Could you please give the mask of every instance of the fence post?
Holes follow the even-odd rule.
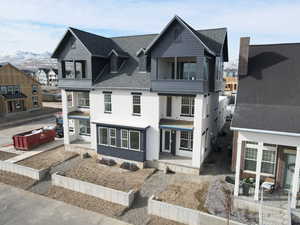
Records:
[[[259,208],[259,225],[263,225],[263,188],[261,188],[261,196]]]

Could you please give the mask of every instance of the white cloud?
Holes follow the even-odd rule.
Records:
[[[250,35],[253,41],[258,43],[263,42],[283,42],[296,41],[296,37],[300,37],[300,30],[296,29],[300,20],[300,2],[292,1],[287,1],[283,2],[266,0],[264,1],[223,1],[177,0],[173,1],[165,0],[157,1],[159,0],[130,0],[126,1],[118,0],[44,0],[27,0],[25,4],[23,0],[11,0],[0,5],[1,12],[0,17],[0,21],[7,21],[4,25],[0,22],[0,40],[3,45],[0,45],[0,51],[26,50],[30,48],[37,51],[52,50],[60,39],[63,33],[61,26],[72,26],[84,29],[107,29],[115,31],[118,33],[136,33],[159,32],[176,13],[196,28],[203,28],[226,27],[229,29],[230,53],[236,58],[238,47],[238,41],[240,36]],[[50,24],[59,26],[52,26],[32,25],[32,23],[37,23]]]

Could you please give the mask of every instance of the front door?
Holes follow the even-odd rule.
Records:
[[[163,146],[162,150],[163,152],[167,152],[170,153],[171,151],[171,130],[163,130]]]
[[[284,155],[285,160],[284,183],[284,188],[288,190],[291,190],[293,182],[293,177],[295,168],[296,154],[290,153],[285,153]]]
[[[163,152],[167,152],[172,154],[175,155],[176,147],[176,131],[174,130],[164,129],[163,132],[163,145],[162,150]]]

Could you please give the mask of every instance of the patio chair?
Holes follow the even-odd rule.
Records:
[[[266,178],[265,179],[264,181],[261,185],[262,190],[265,190],[272,194],[274,192],[275,188],[275,179],[273,178],[268,178],[270,177]]]

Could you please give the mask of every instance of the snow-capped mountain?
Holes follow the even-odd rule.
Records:
[[[56,67],[56,61],[55,59],[51,59],[51,54],[50,52],[38,53],[23,51],[18,51],[13,54],[7,55],[0,55],[0,63],[7,62],[8,62],[22,69],[26,69],[35,70],[40,67]]]

